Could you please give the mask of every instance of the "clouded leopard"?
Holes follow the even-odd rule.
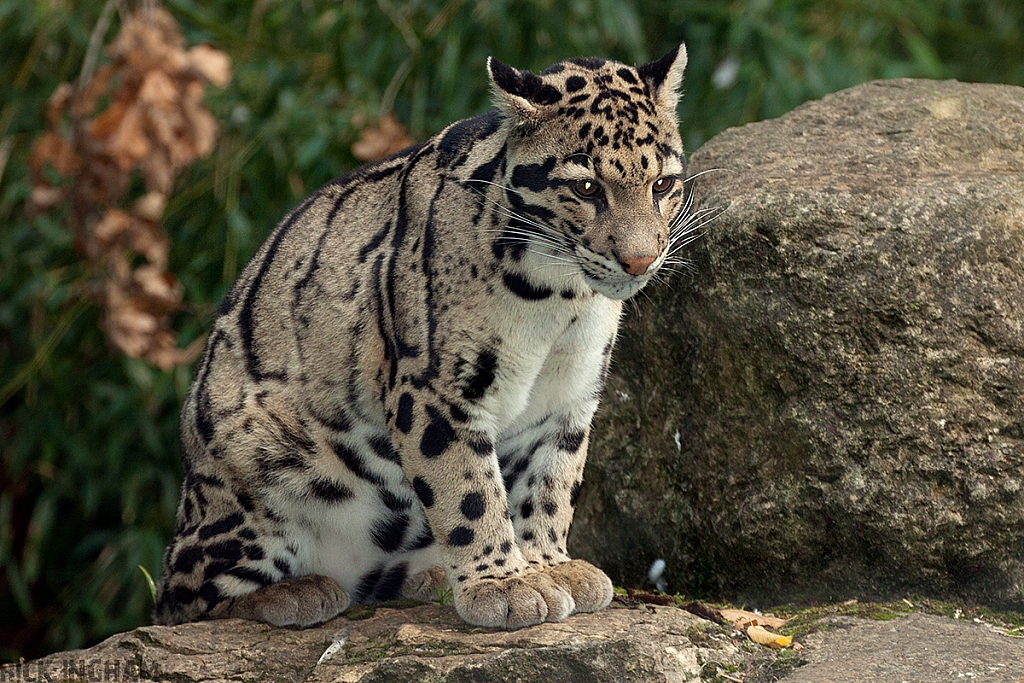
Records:
[[[449,585],[459,614],[473,624],[511,629],[604,608],[612,599],[612,583],[601,570],[566,553],[567,538],[582,479],[589,434],[625,299],[639,292],[669,257],[689,213],[676,108],[687,52],[682,46],[640,68],[595,58],[567,59],[538,75],[488,60],[496,110],[452,124],[431,139],[331,182],[294,209],[275,229],[233,286],[221,307],[181,415],[185,474],[174,537],[166,551],[155,620],[167,624],[235,616],[300,627],[323,621],[354,604],[418,595]]]

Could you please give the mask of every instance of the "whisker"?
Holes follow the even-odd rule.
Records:
[[[683,182],[686,183],[691,182],[700,177],[707,174],[717,172],[729,172],[731,170],[723,168],[718,167],[714,168],[706,169],[705,170],[695,173],[687,177]]]

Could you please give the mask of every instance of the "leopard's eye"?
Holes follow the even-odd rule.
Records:
[[[595,181],[589,180],[579,180],[574,183],[572,187],[573,191],[578,195],[585,198],[593,198],[600,192],[600,186]]]
[[[654,194],[657,195],[663,194],[669,191],[674,186],[676,179],[675,177],[668,176],[657,179],[653,184],[652,189]]]

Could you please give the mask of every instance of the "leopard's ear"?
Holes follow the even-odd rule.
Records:
[[[674,113],[680,96],[679,89],[683,79],[683,74],[687,61],[687,54],[685,44],[680,43],[676,48],[657,60],[644,65],[638,68],[639,75],[650,85],[656,100],[662,108]]]
[[[532,72],[519,70],[503,63],[493,57],[488,57],[487,65],[492,91],[496,106],[517,125],[531,125],[539,123],[549,117],[553,112],[553,105],[561,101],[562,93],[554,86]]]

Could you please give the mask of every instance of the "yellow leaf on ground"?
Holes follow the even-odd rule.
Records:
[[[776,649],[780,649],[789,646],[792,642],[792,636],[783,636],[772,633],[760,626],[748,626],[746,630],[748,637],[754,642]]]
[[[734,609],[722,609],[717,612],[725,620],[731,622],[738,628],[742,629],[752,625],[756,626],[758,625],[773,628],[780,628],[785,625],[786,620],[777,617],[761,615],[744,610]]]

